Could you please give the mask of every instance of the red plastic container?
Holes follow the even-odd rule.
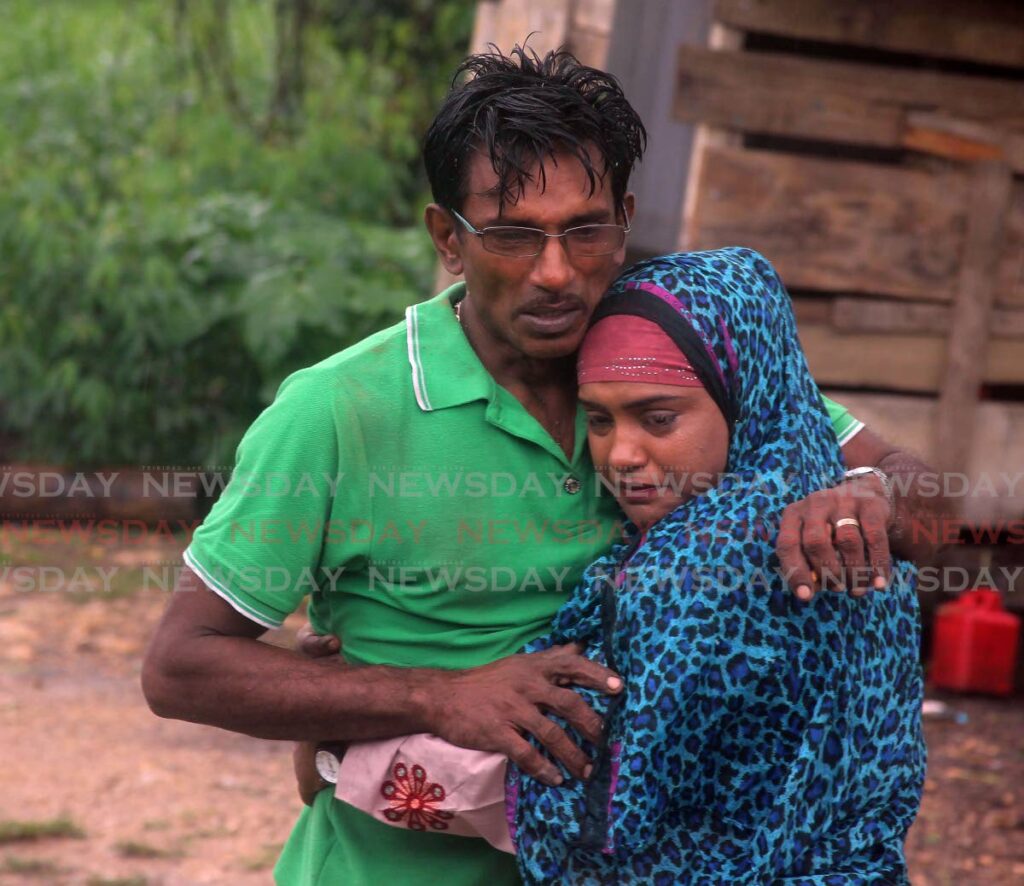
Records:
[[[1020,629],[1020,618],[1003,610],[999,591],[988,588],[978,588],[966,592],[957,600],[939,607],[936,614],[932,662],[930,674],[932,683],[936,688],[1007,696],[1012,692]]]

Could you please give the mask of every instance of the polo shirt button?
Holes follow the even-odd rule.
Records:
[[[576,478],[570,475],[564,482],[563,487],[566,492],[571,495],[575,495],[580,491],[581,487],[580,481]]]

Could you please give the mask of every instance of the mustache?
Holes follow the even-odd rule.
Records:
[[[580,296],[574,295],[562,295],[555,298],[546,297],[533,300],[519,308],[518,313],[566,312],[573,310],[586,310],[586,304]]]

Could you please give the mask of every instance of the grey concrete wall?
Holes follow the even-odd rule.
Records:
[[[618,0],[607,66],[621,81],[628,97],[643,119],[648,131],[649,143],[645,160],[633,177],[633,189],[637,195],[638,207],[631,242],[633,252],[651,254],[675,251],[678,243],[694,127],[674,121],[672,114],[672,102],[675,85],[675,61],[678,48],[683,43],[705,45],[710,28],[712,0]]]

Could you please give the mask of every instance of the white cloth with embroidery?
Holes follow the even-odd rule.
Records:
[[[482,838],[501,851],[514,853],[505,807],[505,779],[507,758],[499,754],[470,750],[455,746],[431,734],[422,733],[386,740],[354,743],[348,746],[339,767],[334,797],[361,810],[381,822],[395,827]]]

